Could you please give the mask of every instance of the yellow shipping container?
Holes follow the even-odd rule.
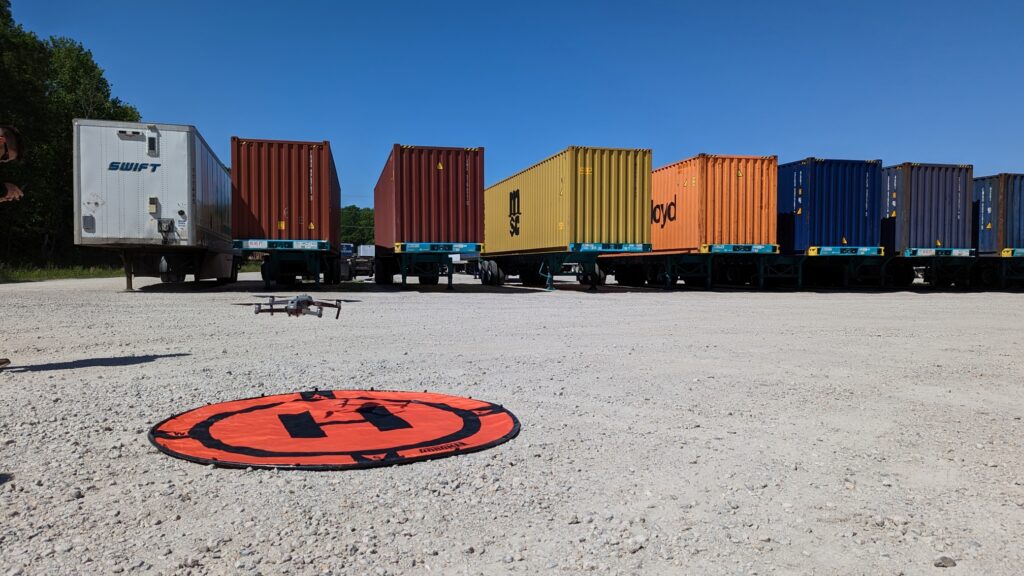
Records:
[[[572,244],[595,243],[632,244],[650,244],[651,166],[651,150],[578,147],[569,148],[484,190],[484,252],[489,255],[546,252],[569,252]]]

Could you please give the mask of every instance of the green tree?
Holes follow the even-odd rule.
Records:
[[[79,250],[73,244],[73,118],[82,118],[139,121],[139,114],[136,109],[111,96],[111,88],[89,51],[74,39],[56,37],[44,41],[14,22],[8,0],[0,0],[0,87],[0,123],[16,125],[24,135],[28,146],[25,163],[8,169],[4,167],[3,180],[28,184],[24,199],[0,206],[0,261],[37,264],[93,263],[115,261],[114,254],[90,250]]]
[[[342,208],[341,219],[341,234],[342,242],[349,243],[356,245],[374,243],[374,212],[372,208],[361,208],[355,205],[350,205]]]

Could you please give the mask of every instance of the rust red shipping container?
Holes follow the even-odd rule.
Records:
[[[235,239],[329,240],[334,248],[340,241],[340,214],[341,200],[340,185],[329,142],[303,142],[241,138],[236,136],[231,141],[232,217],[233,234]]]
[[[484,148],[463,148],[406,146],[395,144],[374,190],[375,244],[386,251],[393,250],[396,243],[417,242],[455,242],[480,243],[483,239]]]

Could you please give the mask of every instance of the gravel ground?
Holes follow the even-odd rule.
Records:
[[[635,574],[1020,574],[1024,566],[1024,392],[1021,387],[1024,314],[1020,294],[669,292],[615,288],[591,294],[570,285],[554,293],[516,287],[484,288],[463,277],[454,293],[437,286],[403,292],[361,284],[322,294],[350,298],[340,320],[255,316],[249,308],[230,306],[263,289],[251,276],[229,288],[149,286],[124,294],[120,278],[0,285],[1,351],[13,364],[0,374],[0,574],[484,574],[541,572]],[[150,425],[168,416],[210,402],[314,388],[372,388],[464,394],[505,405],[523,425],[518,438],[488,451],[396,467],[338,472],[228,470],[195,464],[161,455],[145,438]]]

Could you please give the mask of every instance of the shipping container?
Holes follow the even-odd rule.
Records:
[[[339,180],[329,142],[304,142],[243,138],[235,136],[231,140],[231,172],[233,203],[234,238],[239,240],[256,239],[325,241],[335,248],[340,241],[340,217],[341,195]]]
[[[980,254],[993,255],[1024,256],[1024,174],[1003,174],[974,178],[974,204],[973,209],[975,233],[974,247]]]
[[[194,126],[77,119],[73,122],[75,232],[75,244],[117,249],[123,252],[129,284],[132,276],[158,276],[167,281],[182,281],[186,273],[201,278],[230,279],[236,271],[232,248],[231,190],[229,173]]]
[[[484,148],[468,148],[409,146],[394,144],[374,190],[375,246],[385,253],[394,251],[397,245],[405,243],[478,243],[482,241],[483,227]]]
[[[338,175],[329,141],[309,142],[244,138],[235,136],[231,138],[233,213],[236,224],[235,246],[244,253],[262,255],[261,274],[268,289],[272,283],[293,284],[300,278],[333,284],[350,278],[347,256],[341,253],[340,232],[341,195]]]
[[[703,154],[665,166],[654,171],[652,177],[652,198],[650,222],[653,251],[672,251],[697,252],[714,245],[774,245],[776,241],[776,213],[778,173],[777,157],[773,156],[738,156]]]
[[[809,158],[780,165],[778,171],[778,241],[782,254],[848,255],[880,255],[881,237],[881,193],[882,173],[881,160],[841,160]]]
[[[485,193],[484,251],[489,255],[546,252],[569,252],[575,245],[594,244],[649,244],[651,235],[648,216],[651,194],[651,150],[578,147],[574,146],[487,188]]]
[[[394,274],[400,274],[403,287],[409,276],[417,276],[421,285],[436,285],[441,275],[448,275],[448,288],[452,288],[453,259],[479,255],[483,231],[484,148],[429,147],[394,144],[374,189],[375,255],[373,261],[375,283],[392,284]]]
[[[972,208],[973,182],[971,165],[905,163],[883,168],[883,200],[882,241],[887,253],[893,255],[940,255],[970,250],[973,243]]]

